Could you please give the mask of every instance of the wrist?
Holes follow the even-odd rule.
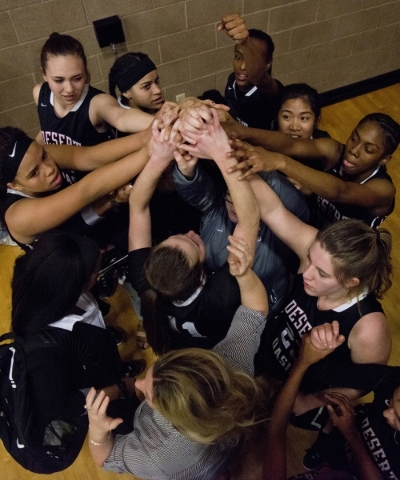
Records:
[[[287,158],[285,155],[278,153],[278,158],[276,164],[276,170],[278,170],[284,173],[287,167]]]
[[[120,202],[119,203],[116,199],[117,195],[115,193],[111,193],[108,198],[108,202],[110,203],[112,209],[113,208],[119,206]]]
[[[225,169],[234,166],[238,163],[236,159],[232,157],[227,157],[227,153],[231,152],[232,150],[229,145],[229,148],[225,149],[220,149],[214,154],[216,155],[211,155],[211,157],[214,161],[220,168],[222,167]]]
[[[178,165],[178,170],[183,177],[187,180],[193,180],[195,176],[195,169],[191,170],[181,169]]]
[[[171,158],[167,158],[164,151],[164,153],[155,153],[153,152],[148,162],[148,163],[152,165],[152,169],[155,171],[163,172],[171,162]]]
[[[355,427],[353,427],[346,431],[342,431],[342,433],[345,438],[350,445],[353,445],[361,441],[362,443],[362,437],[361,435]]]
[[[90,444],[91,444],[95,446],[103,446],[109,443],[111,439],[111,434],[109,431],[108,434],[106,437],[101,440],[93,440],[89,434],[89,437],[88,437]]]
[[[295,362],[293,368],[293,370],[295,370],[302,373],[306,372],[308,368],[313,364],[311,363],[305,362],[300,356]]]

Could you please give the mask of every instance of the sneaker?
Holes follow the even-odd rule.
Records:
[[[312,447],[311,448],[306,450],[306,453],[303,459],[303,467],[307,470],[313,470],[317,469],[322,466],[325,462],[318,452],[314,451]]]
[[[306,453],[303,459],[303,467],[308,470],[314,470],[322,466],[326,461],[324,453],[325,452],[329,442],[329,434],[324,433],[320,431],[316,440],[310,448],[306,450]]]

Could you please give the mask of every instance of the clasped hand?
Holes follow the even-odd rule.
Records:
[[[181,111],[179,116],[173,122],[166,126],[162,119],[154,120],[152,128],[152,140],[149,148],[153,157],[163,158],[170,160],[174,157],[181,162],[185,161],[193,163],[193,159],[199,157],[213,159],[222,153],[224,155],[231,151],[227,135],[221,126],[217,111],[203,102],[198,106],[186,109]]]

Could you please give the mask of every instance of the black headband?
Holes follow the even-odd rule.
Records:
[[[16,175],[23,158],[27,151],[33,140],[27,136],[24,132],[20,132],[15,138],[14,142],[11,144],[5,157],[3,172],[4,179],[6,183],[13,181]]]
[[[149,59],[151,58],[146,57],[138,62],[127,71],[122,74],[116,83],[117,86],[121,93],[123,93],[130,89],[134,85],[146,75],[152,71],[156,70],[156,65]]]

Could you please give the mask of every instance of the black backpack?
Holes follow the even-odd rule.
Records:
[[[88,366],[93,367],[98,363],[91,349],[83,340],[67,331],[57,328],[49,327],[22,340],[13,333],[6,333],[0,337],[0,437],[7,451],[22,467],[33,472],[48,474],[63,470],[72,464],[80,452],[88,430],[88,419],[86,415],[52,421],[46,428],[45,436],[41,445],[33,437],[33,418],[32,403],[30,398],[26,362],[27,355],[34,350],[50,348],[65,348],[75,353],[84,368]],[[4,342],[12,339],[11,343]]]

